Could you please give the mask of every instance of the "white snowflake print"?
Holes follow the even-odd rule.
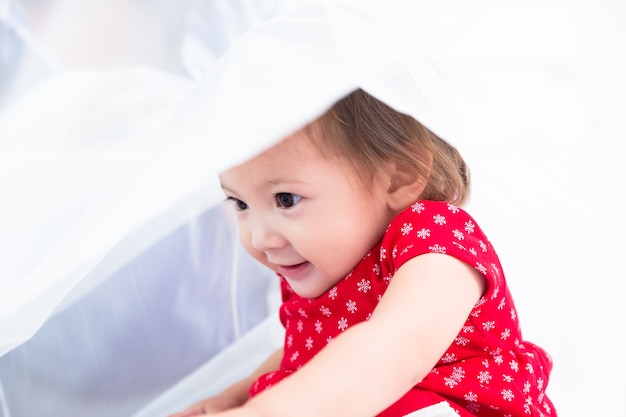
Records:
[[[455,340],[456,345],[465,346],[470,342],[470,339],[461,336],[457,336]]]
[[[329,344],[335,339],[331,336],[328,336],[326,340],[326,343]]]
[[[531,389],[531,383],[528,381],[527,380],[524,384],[523,391],[524,394],[529,394]]]
[[[452,232],[454,236],[457,240],[464,240],[465,237],[463,233],[460,231],[456,229],[455,228]]]
[[[415,203],[411,206],[412,212],[419,213],[421,213],[424,209],[424,204],[420,202],[416,202],[418,203]]]
[[[486,321],[482,323],[482,326],[485,331],[489,331],[495,328],[495,321]]]
[[[299,308],[298,311],[299,314],[304,318],[308,318],[308,316],[306,312],[303,308]]]
[[[511,313],[510,311],[511,316],[511,320],[515,321],[516,319],[516,312],[514,308],[511,308]]]
[[[310,337],[309,336],[306,340],[305,347],[309,350],[311,350],[313,347],[313,339]]]
[[[388,275],[383,278],[384,282],[388,285],[390,282],[393,276],[390,272]]]
[[[473,308],[475,308],[479,307],[485,303],[487,301],[485,297],[481,297],[475,304]]]
[[[459,381],[463,379],[465,375],[465,372],[463,368],[459,367],[454,367],[453,370],[451,377]]]
[[[483,275],[486,275],[487,273],[487,268],[479,262],[478,262],[475,268]]]
[[[333,301],[337,296],[337,287],[333,287],[329,292],[328,294],[329,298],[331,298]]]
[[[495,287],[493,294],[491,297],[492,300],[496,299],[498,296],[500,289],[500,287]]]
[[[458,207],[452,204],[448,203],[448,210],[452,212],[454,214],[458,213],[460,211]]]
[[[400,230],[401,230],[402,235],[405,236],[409,234],[413,229],[413,225],[410,223],[404,223]]]
[[[385,259],[386,259],[386,255],[387,251],[384,247],[380,249],[380,255],[379,260],[382,261]]]
[[[348,302],[346,302],[346,307],[349,312],[353,314],[357,311],[357,303],[352,300],[348,300]]]
[[[400,256],[405,254],[409,252],[408,251],[415,245],[411,244],[401,251]]]
[[[292,335],[289,335],[287,338],[286,343],[288,347],[291,347],[293,343],[293,339]]]
[[[436,244],[432,246],[429,246],[429,251],[433,253],[438,253],[445,254],[446,252],[446,247],[442,246],[438,245],[440,244]]]
[[[487,247],[486,243],[485,243],[481,240],[479,240],[479,245],[481,249],[482,253],[487,252]]]
[[[318,320],[315,322],[315,330],[319,335],[323,330],[322,322],[319,320]]]
[[[519,363],[515,360],[511,360],[509,363],[510,369],[516,372],[520,371],[519,370]]]
[[[342,317],[338,322],[338,329],[342,331],[346,330],[348,327],[348,320]]]
[[[459,382],[451,378],[445,377],[444,378],[444,383],[447,387],[452,388],[454,388]]]
[[[506,304],[506,300],[505,297],[503,297],[500,302],[497,308],[499,310],[503,310]]]
[[[441,359],[442,362],[448,364],[453,362],[456,360],[456,356],[452,353],[447,352]]]
[[[544,382],[543,378],[538,378],[537,383],[537,387],[539,391],[542,391],[543,389]]]
[[[376,264],[372,269],[376,276],[380,276],[381,272],[381,268],[379,264]]]
[[[470,220],[465,223],[465,231],[470,234],[474,232],[475,228],[475,224]]]
[[[465,333],[473,333],[475,329],[474,326],[470,325],[466,325],[462,327],[462,331]]]
[[[370,289],[371,291],[371,285],[370,281],[366,280],[367,279],[363,279],[357,283],[357,287],[359,292],[367,293]]]
[[[551,412],[551,407],[548,405],[550,404],[544,403],[543,406],[547,413],[550,414],[551,414],[552,410]]]
[[[444,384],[450,388],[454,388],[465,376],[465,372],[463,368],[459,367],[453,367],[453,369],[452,373],[449,378],[444,378]]]
[[[430,230],[426,228],[423,228],[418,231],[417,231],[416,235],[417,237],[423,239],[428,239],[426,238],[430,237]]]
[[[291,362],[295,362],[298,358],[299,356],[299,352],[297,351],[295,352],[291,355],[290,360]]]
[[[394,246],[392,250],[392,258],[395,259],[397,255],[397,252],[398,250],[396,246]]]
[[[511,402],[514,398],[515,397],[511,389],[503,389],[501,392],[503,399],[508,401]]]
[[[495,357],[496,356],[498,356],[502,354],[502,350],[501,348],[497,348],[492,350],[491,351],[490,349],[489,354]]]
[[[508,382],[509,383],[513,381],[513,377],[512,377],[508,375],[503,375],[503,380],[504,382]]]
[[[477,415],[480,409],[480,404],[477,402],[467,402],[467,403],[466,407],[469,412]]]
[[[297,330],[300,334],[303,330],[303,324],[302,320],[299,320],[297,324]]]
[[[433,221],[434,219],[435,224],[441,225],[445,225],[446,223],[446,218],[440,214],[436,214],[438,215],[433,216]]]
[[[511,330],[508,328],[506,328],[501,334],[501,340],[506,340],[510,337],[511,333]]]
[[[490,364],[489,366],[489,361],[486,359],[485,358],[482,362],[482,364],[485,368],[489,368]]]
[[[333,314],[332,313],[330,309],[330,308],[323,306],[320,307],[320,311],[325,317],[329,317]]]
[[[469,253],[473,255],[474,256],[478,255],[477,254],[477,252],[474,248],[470,248],[469,251]]]
[[[464,246],[461,244],[457,242],[454,242],[453,240],[452,244],[460,249],[465,251],[466,250],[465,246]]]
[[[492,378],[491,374],[487,371],[480,371],[477,376],[477,378],[481,384],[489,384]]]
[[[464,395],[464,399],[469,402],[477,402],[478,400],[478,395],[470,391]]]

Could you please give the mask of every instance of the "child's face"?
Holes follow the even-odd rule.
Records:
[[[374,182],[366,188],[343,160],[329,160],[322,156],[306,137],[305,131],[300,131],[256,157],[221,174],[220,179],[223,190],[236,209],[242,243],[248,252],[262,263],[285,277],[293,289],[301,296],[311,298],[320,296],[348,274],[381,237],[395,213],[388,206],[384,172],[376,176]]]

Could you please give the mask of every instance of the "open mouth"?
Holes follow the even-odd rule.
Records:
[[[307,260],[303,262],[298,264],[290,265],[278,265],[278,271],[280,274],[290,278],[295,278],[300,274],[308,267],[309,263]]]

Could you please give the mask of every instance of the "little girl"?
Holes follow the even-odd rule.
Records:
[[[360,89],[341,100],[318,119],[252,159],[219,175],[225,194],[237,213],[241,241],[251,256],[275,271],[281,281],[283,301],[279,314],[286,331],[284,347],[269,358],[252,376],[174,416],[218,415],[223,416],[401,416],[445,401],[461,416],[557,416],[545,392],[552,363],[546,352],[522,338],[515,307],[496,253],[477,223],[460,206],[469,194],[469,172],[459,152],[411,117],[396,111]]]

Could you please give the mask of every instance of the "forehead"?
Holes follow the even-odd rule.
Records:
[[[312,141],[308,129],[302,129],[287,137],[257,156],[257,158],[262,157],[270,159],[275,158],[280,158],[296,156],[312,156],[316,157],[320,155]]]
[[[229,177],[234,174],[252,171],[253,172],[259,172],[266,171],[279,172],[283,170],[295,170],[307,166],[311,166],[326,160],[314,145],[309,134],[308,129],[301,129],[259,154],[245,162],[227,170],[220,174],[220,178]]]

